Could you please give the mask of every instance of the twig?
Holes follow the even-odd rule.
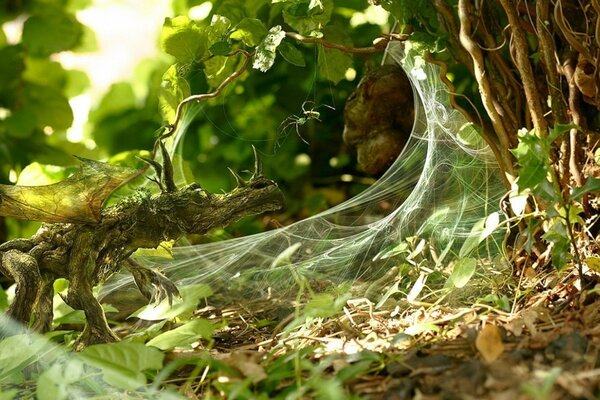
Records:
[[[573,58],[565,63],[562,69],[568,82],[569,96],[568,100],[571,117],[574,124],[583,127],[583,119],[580,110],[580,93],[574,81],[575,68],[573,65],[576,61]],[[579,150],[581,147],[578,142],[578,130],[574,128],[569,131],[570,147],[569,166],[570,172],[577,186],[581,187],[584,183],[584,179],[580,171]]]
[[[174,134],[181,119],[183,113],[183,109],[185,105],[191,102],[198,102],[217,97],[224,89],[241,75],[245,70],[247,68],[254,53],[249,52],[245,50],[239,49],[229,55],[230,56],[241,54],[245,57],[244,62],[241,67],[230,75],[212,92],[203,94],[192,95],[182,100],[178,105],[173,123],[167,126],[168,131],[159,137],[158,142],[166,139]],[[157,146],[155,143],[155,151]]]
[[[295,32],[286,32],[286,36],[299,41],[303,43],[313,43],[322,45],[323,47],[335,49],[339,50],[346,53],[359,54],[369,54],[376,53],[380,52],[384,50],[385,46],[374,46],[358,48],[344,46],[344,45],[329,42],[321,38],[306,37]],[[387,36],[381,36],[388,41],[395,37],[385,35]]]
[[[556,2],[554,10],[554,18],[557,25],[564,36],[569,45],[587,59],[590,60],[592,59],[591,53],[589,51],[577,37],[571,29],[567,27],[563,13],[562,2],[561,0]]]

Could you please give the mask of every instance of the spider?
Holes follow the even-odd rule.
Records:
[[[294,127],[298,136],[305,144],[309,144],[299,132],[299,127],[305,125],[308,121],[313,120],[320,122],[320,113],[316,110],[322,107],[326,107],[335,111],[335,108],[326,104],[315,106],[313,101],[305,101],[302,105],[302,114],[298,115],[290,115],[280,124],[279,129],[280,134],[278,136],[283,138],[287,137],[290,128]],[[277,145],[279,148],[281,144],[278,139]],[[310,105],[314,106],[310,108],[306,107]]]

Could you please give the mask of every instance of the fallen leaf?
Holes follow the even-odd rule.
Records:
[[[487,363],[490,363],[497,360],[504,351],[504,345],[498,327],[494,325],[486,325],[479,333],[475,342],[475,346]]]

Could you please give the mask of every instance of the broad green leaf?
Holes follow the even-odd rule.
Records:
[[[263,22],[257,19],[253,18],[244,18],[236,27],[236,28],[230,37],[236,40],[241,40],[246,46],[253,47],[260,43],[264,39],[268,32]]]
[[[90,112],[89,119],[94,122],[98,122],[110,115],[118,114],[126,110],[136,107],[136,100],[134,91],[132,85],[126,82],[119,82],[111,85],[107,93],[103,97],[98,106]]]
[[[306,63],[302,52],[295,47],[289,43],[284,40],[277,49],[284,59],[293,65],[301,67],[305,67]]]
[[[4,120],[4,125],[8,134],[13,137],[22,139],[30,137],[35,129],[37,120],[34,112],[28,109],[21,109],[12,114]]]
[[[206,29],[206,33],[209,46],[217,42],[222,41],[227,39],[229,35],[231,26],[231,21],[226,17],[219,15],[215,15],[212,17],[211,24]]]
[[[89,88],[90,84],[90,80],[88,76],[85,72],[78,70],[67,70],[66,73],[66,84],[64,88],[64,94],[69,98],[71,98],[79,95]]]
[[[262,72],[268,71],[272,66],[276,56],[276,50],[285,36],[285,33],[278,24],[277,26],[272,27],[267,35],[263,40],[256,48],[256,52],[254,57],[253,68],[260,70]]]
[[[220,42],[216,42],[210,46],[209,51],[212,55],[215,55],[226,56],[230,53],[231,53],[232,48],[230,44],[226,41],[218,41]]]
[[[60,63],[48,59],[32,58],[26,58],[26,66],[23,75],[24,79],[30,82],[51,87],[56,90],[62,92],[67,80],[65,70]]]
[[[164,119],[170,123],[174,122],[177,107],[182,100],[190,96],[191,92],[188,82],[182,77],[178,71],[178,65],[174,64],[167,70],[163,76],[163,80],[159,92],[159,105],[161,113]]]
[[[82,25],[77,21],[73,15],[64,12],[57,8],[52,8],[48,7],[43,9],[44,11],[30,16],[25,22],[23,26],[22,43],[27,49],[30,55],[38,57],[46,57],[54,53],[74,48],[79,43],[83,30]]]
[[[65,364],[55,363],[43,372],[42,372],[37,381],[36,394],[38,400],[66,400],[75,396],[83,396],[83,393],[79,393],[78,385],[85,376],[85,372],[83,362],[77,359],[70,359]]]
[[[195,319],[175,329],[166,332],[154,338],[147,343],[147,346],[153,346],[164,351],[177,347],[187,347],[199,339],[210,339],[214,331],[214,327],[212,323],[205,319]]]
[[[8,306],[8,297],[5,291],[1,286],[0,289],[0,311],[4,311]]]
[[[318,52],[319,73],[326,78],[336,84],[343,79],[344,79],[346,71],[352,66],[353,60],[352,56],[339,50],[327,48],[319,45]],[[324,37],[329,41],[335,43],[341,44],[352,47],[352,42],[344,31],[336,27],[328,27],[324,29]]]
[[[454,265],[453,270],[446,283],[455,287],[456,288],[461,288],[465,286],[471,278],[475,272],[477,263],[476,259],[472,258],[460,258]]]
[[[16,87],[20,84],[21,78],[21,74],[24,68],[24,61],[22,48],[19,46],[6,46],[1,48],[0,49],[0,101],[5,104],[8,102],[12,102],[15,95]]]
[[[196,284],[180,288],[181,300],[175,303],[171,306],[166,299],[157,305],[149,304],[132,314],[131,316],[146,320],[153,320],[170,319],[181,316],[183,314],[189,313],[196,308],[200,300],[212,296],[212,290],[206,284]]]
[[[158,350],[140,343],[120,342],[116,343],[94,345],[90,346],[81,352],[80,356],[84,362],[102,370],[105,382],[118,388],[129,390],[134,390],[146,384],[146,377],[143,371],[148,370],[157,370],[162,367],[164,355]]]
[[[172,18],[166,18],[160,36],[160,40],[161,48],[167,53],[175,57],[178,62],[185,64],[190,63],[202,57],[206,50],[206,35],[203,29],[195,22],[184,16],[179,16]]]
[[[73,121],[73,113],[68,101],[64,95],[58,90],[51,87],[32,83],[27,83],[23,89],[23,107],[28,109],[35,114],[36,124],[41,129],[50,126],[56,130],[60,130],[69,128]]]
[[[6,377],[15,373],[21,374],[24,367],[34,362],[41,351],[46,347],[46,342],[28,334],[22,334],[5,338],[0,341],[0,383]]]
[[[306,35],[310,35],[315,31],[320,31],[330,20],[334,6],[333,0],[324,0],[320,1],[308,0],[293,1],[284,9],[283,13],[284,21],[301,34]]]

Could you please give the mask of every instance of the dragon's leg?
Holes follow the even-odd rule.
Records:
[[[174,296],[181,296],[175,284],[168,278],[159,272],[143,266],[131,258],[130,257],[124,265],[132,274],[135,282],[140,291],[149,301],[153,301],[157,303],[161,301],[166,297],[171,305]]]
[[[39,270],[37,261],[30,255],[17,250],[10,250],[2,254],[0,265],[0,271],[5,275],[14,279],[16,286],[15,298],[8,310],[7,314],[14,319],[26,325],[28,325],[31,318],[32,310],[37,301],[42,279]]]
[[[38,294],[38,298],[33,309],[34,322],[33,327],[36,331],[44,333],[50,331],[52,327],[53,315],[53,303],[54,289],[53,285],[55,278],[50,276],[42,276],[42,278]]]
[[[68,267],[69,271],[70,283],[67,294],[64,298],[65,302],[70,306],[84,311],[86,318],[86,324],[82,334],[78,338],[74,346],[74,350],[81,350],[90,344],[108,343],[120,340],[112,331],[108,325],[104,312],[100,304],[93,294],[93,285],[96,280],[95,273],[95,261],[98,253],[93,246],[94,241],[92,233],[85,232],[79,235],[74,241],[71,250],[71,254]]]

